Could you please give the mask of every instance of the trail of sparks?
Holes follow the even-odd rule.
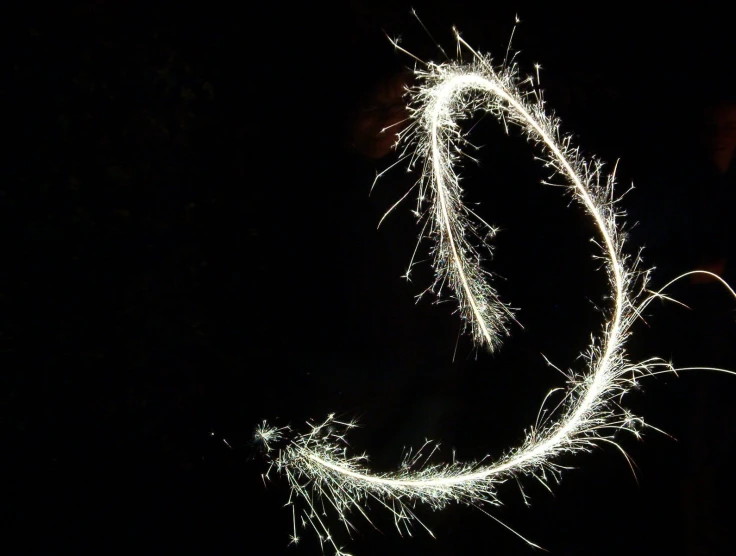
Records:
[[[601,161],[584,159],[569,137],[560,135],[558,119],[547,114],[530,77],[522,80],[515,66],[494,67],[488,56],[477,53],[457,34],[457,41],[473,55],[470,63],[427,64],[426,69],[415,71],[418,85],[410,91],[412,122],[399,138],[412,165],[422,164],[423,170],[419,183],[419,208],[429,198],[427,235],[435,241],[433,252],[437,291],[449,284],[475,340],[491,349],[497,348],[513,316],[509,307],[500,301],[481,265],[482,259],[471,238],[482,241],[475,215],[461,203],[463,193],[454,169],[467,142],[458,122],[479,110],[492,115],[505,125],[515,125],[541,150],[544,165],[567,181],[567,189],[596,224],[613,304],[605,316],[603,330],[583,355],[584,370],[566,372],[567,385],[548,394],[542,406],[546,406],[558,391],[564,392],[563,399],[531,428],[522,444],[491,463],[484,460],[470,463],[428,464],[427,447],[407,456],[398,472],[374,474],[366,467],[367,455],[351,456],[344,436],[356,424],[336,421],[333,415],[320,424],[313,424],[310,432],[287,439],[289,430],[262,425],[255,434],[268,449],[271,466],[286,476],[292,491],[290,505],[302,501],[301,521],[315,530],[323,547],[331,546],[338,555],[346,554],[331,534],[323,516],[331,509],[349,534],[354,527],[348,518],[355,511],[370,521],[365,505],[373,500],[392,512],[398,531],[409,533],[411,522],[421,523],[412,510],[419,501],[437,510],[452,502],[477,506],[498,504],[497,486],[506,480],[532,475],[546,485],[563,470],[555,461],[560,454],[587,451],[602,443],[617,445],[612,436],[619,430],[627,430],[638,436],[645,423],[620,405],[619,400],[643,375],[672,371],[671,365],[658,358],[634,364],[627,359],[624,347],[631,326],[643,308],[660,292],[652,294],[642,302],[649,273],[637,270],[638,257],[630,258],[623,254],[624,237],[614,192],[615,175],[604,176]],[[277,450],[271,446],[278,442],[284,445]]]

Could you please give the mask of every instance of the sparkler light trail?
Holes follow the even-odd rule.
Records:
[[[516,125],[539,150],[544,165],[567,182],[566,189],[595,223],[610,290],[611,306],[604,315],[604,325],[583,356],[583,369],[566,372],[566,388],[556,388],[545,397],[542,408],[552,404],[552,411],[540,411],[536,423],[528,429],[524,442],[498,459],[464,463],[428,464],[434,444],[429,444],[405,459],[398,471],[378,474],[367,469],[367,455],[352,455],[344,437],[356,423],[337,421],[332,415],[305,434],[291,434],[291,428],[278,428],[262,423],[255,435],[266,451],[270,466],[264,480],[274,469],[285,476],[290,486],[294,528],[292,542],[298,543],[297,522],[315,529],[323,549],[330,546],[338,556],[346,554],[330,532],[327,515],[332,511],[349,534],[354,527],[349,516],[358,513],[370,522],[365,503],[376,502],[391,512],[399,532],[409,532],[410,523],[421,523],[413,511],[418,502],[438,510],[453,502],[475,506],[498,505],[497,486],[508,479],[531,475],[545,484],[560,475],[561,467],[555,462],[560,454],[587,451],[600,444],[613,444],[623,452],[612,436],[621,429],[638,436],[646,423],[620,405],[620,399],[644,375],[672,370],[671,366],[659,358],[633,364],[627,357],[624,344],[640,311],[662,292],[646,292],[648,272],[638,270],[639,258],[624,255],[624,235],[614,190],[615,174],[605,175],[600,160],[584,158],[568,136],[561,134],[558,120],[547,113],[532,78],[521,78],[515,65],[495,67],[490,57],[476,52],[456,33],[458,43],[472,54],[472,62],[430,63],[415,72],[418,84],[410,90],[411,125],[400,134],[403,155],[412,167],[421,166],[418,211],[427,217],[427,234],[434,242],[435,292],[449,286],[459,303],[461,313],[476,342],[494,350],[507,333],[512,312],[489,283],[489,273],[481,268],[482,256],[474,244],[486,245],[479,230],[483,223],[463,203],[463,192],[454,169],[468,142],[458,122],[479,111],[493,115],[507,128]]]

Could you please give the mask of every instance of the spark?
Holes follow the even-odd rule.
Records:
[[[549,488],[565,468],[556,462],[561,454],[587,452],[602,444],[613,444],[632,463],[613,435],[623,429],[637,437],[649,425],[621,405],[621,399],[644,376],[674,371],[672,365],[659,357],[635,363],[629,360],[624,346],[632,325],[652,299],[663,298],[663,289],[655,293],[646,288],[650,272],[639,270],[640,258],[624,254],[623,217],[614,194],[615,170],[607,176],[599,159],[585,159],[569,135],[562,135],[558,119],[546,113],[541,96],[513,65],[494,66],[491,58],[474,50],[456,33],[457,43],[472,54],[472,62],[427,63],[425,69],[415,69],[417,83],[409,92],[412,124],[399,135],[402,155],[412,166],[421,165],[417,213],[426,217],[426,235],[435,242],[432,249],[436,294],[447,284],[460,306],[460,313],[476,342],[494,350],[508,333],[513,312],[492,287],[489,273],[482,268],[483,257],[474,244],[485,246],[488,235],[480,232],[482,221],[463,204],[463,194],[455,169],[468,142],[458,122],[479,111],[495,116],[503,126],[517,126],[539,150],[543,165],[566,181],[566,189],[596,225],[612,306],[604,311],[604,325],[582,357],[582,369],[565,372],[549,363],[566,377],[566,387],[553,389],[544,399],[534,425],[527,429],[524,442],[493,461],[488,458],[471,462],[431,463],[429,458],[439,446],[430,442],[418,451],[408,453],[397,471],[380,473],[369,470],[367,454],[356,455],[345,439],[354,422],[338,422],[333,414],[321,422],[309,424],[311,431],[289,437],[290,430],[271,427],[264,421],[254,436],[264,447],[271,466],[287,479],[292,493],[288,504],[301,503],[300,522],[314,530],[323,549],[330,546],[338,556],[347,554],[329,530],[326,514],[333,513],[349,535],[355,528],[350,517],[357,513],[372,524],[367,507],[374,502],[391,512],[399,534],[411,534],[412,523],[425,527],[413,511],[420,502],[437,511],[454,502],[477,507],[489,515],[486,507],[500,505],[496,490],[504,481],[533,477]],[[528,545],[538,546],[515,531]]]
[[[271,445],[284,439],[284,431],[288,431],[290,427],[274,427],[270,425],[264,420],[260,425],[256,427],[253,437],[254,444],[261,446],[265,452],[269,452],[273,449]]]

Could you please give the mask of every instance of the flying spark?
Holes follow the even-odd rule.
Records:
[[[344,436],[357,424],[337,421],[332,415],[305,434],[288,435],[292,431],[261,424],[255,435],[265,448],[270,467],[285,476],[291,488],[289,503],[293,508],[295,541],[297,518],[316,532],[323,549],[331,547],[338,556],[346,554],[330,531],[327,515],[332,512],[349,533],[355,528],[350,518],[357,513],[371,523],[366,504],[373,501],[389,510],[400,533],[409,532],[412,522],[424,526],[413,511],[418,502],[437,510],[451,503],[462,503],[478,507],[498,505],[497,490],[499,483],[531,475],[546,485],[560,476],[562,468],[556,462],[561,454],[587,451],[608,442],[626,454],[613,438],[616,431],[627,430],[637,436],[649,425],[620,405],[621,397],[647,375],[673,371],[670,364],[659,358],[633,363],[626,358],[625,343],[632,325],[646,305],[663,294],[646,290],[649,273],[638,269],[639,257],[625,255],[622,219],[614,193],[615,172],[606,176],[600,160],[584,158],[569,136],[561,133],[558,119],[548,114],[532,79],[521,77],[515,65],[494,66],[490,57],[475,51],[456,33],[457,42],[472,54],[472,62],[429,63],[415,72],[418,83],[409,91],[412,124],[398,136],[403,156],[412,167],[421,166],[417,212],[427,216],[427,236],[434,241],[435,293],[448,286],[459,303],[460,312],[476,343],[493,351],[507,334],[514,312],[500,299],[482,265],[483,257],[475,245],[488,246],[480,226],[486,226],[463,202],[463,192],[454,169],[468,142],[458,122],[479,111],[492,115],[507,128],[516,125],[539,150],[543,164],[567,183],[567,190],[595,223],[610,288],[611,305],[604,313],[604,325],[582,357],[582,369],[566,372],[566,387],[553,390],[545,398],[536,423],[528,429],[524,442],[495,461],[435,464],[427,463],[436,444],[429,444],[407,457],[396,472],[374,473],[367,466],[368,455],[354,455]],[[549,411],[545,409],[560,391],[564,398]]]

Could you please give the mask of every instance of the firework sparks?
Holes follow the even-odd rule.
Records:
[[[356,423],[338,421],[332,415],[305,434],[289,436],[286,429],[277,429],[262,423],[255,435],[265,448],[271,466],[287,478],[291,491],[294,520],[293,542],[297,542],[296,522],[315,530],[323,548],[330,547],[339,555],[346,554],[331,533],[325,516],[331,511],[345,527],[348,537],[354,526],[349,519],[358,513],[371,523],[365,504],[374,500],[392,513],[398,531],[407,533],[412,522],[421,524],[413,510],[418,501],[438,510],[451,503],[498,505],[497,485],[511,478],[532,475],[546,484],[560,475],[561,467],[555,462],[560,454],[586,451],[603,443],[615,444],[614,432],[624,429],[638,436],[645,423],[620,405],[618,400],[645,375],[673,370],[669,364],[659,358],[636,363],[627,360],[624,344],[631,326],[643,308],[660,293],[646,292],[648,273],[638,270],[639,258],[624,255],[624,236],[614,191],[615,175],[604,175],[601,161],[585,159],[567,136],[561,134],[558,120],[547,114],[532,78],[521,78],[515,66],[494,66],[490,58],[475,51],[457,34],[457,41],[473,55],[470,63],[429,64],[416,72],[417,84],[410,92],[411,125],[399,136],[404,155],[411,165],[421,167],[418,212],[427,216],[427,236],[434,241],[435,293],[449,286],[476,343],[495,349],[507,333],[514,312],[500,299],[481,264],[483,257],[475,244],[486,245],[480,230],[485,224],[462,203],[463,192],[454,169],[468,143],[458,122],[479,110],[494,116],[505,126],[517,126],[541,152],[543,164],[566,181],[568,191],[595,223],[613,301],[605,314],[602,330],[583,355],[583,369],[568,372],[563,400],[529,428],[524,442],[497,460],[465,463],[428,464],[432,444],[406,457],[399,470],[389,473],[373,473],[367,467],[367,455],[353,455],[344,437]],[[544,399],[543,408],[550,402],[552,392]]]

